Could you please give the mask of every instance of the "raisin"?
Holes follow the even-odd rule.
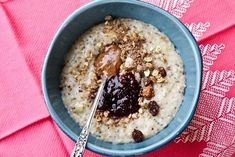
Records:
[[[140,130],[134,129],[134,131],[132,133],[132,138],[133,138],[135,142],[140,142],[144,140],[144,136],[142,132]]]
[[[154,91],[152,85],[148,85],[148,86],[143,88],[142,91],[142,96],[148,99],[152,98],[154,95]]]
[[[158,69],[160,74],[162,77],[166,77],[167,74],[164,68],[163,67],[159,67]]]
[[[148,109],[149,111],[152,116],[156,116],[159,112],[159,108],[160,108],[158,104],[154,101],[150,101],[148,105]]]

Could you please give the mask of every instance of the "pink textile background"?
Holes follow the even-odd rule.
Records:
[[[65,18],[72,12],[89,1],[87,0],[0,0],[0,157],[23,156],[42,156],[59,157],[68,156],[71,151],[74,144],[65,134],[60,131],[52,120],[45,106],[43,99],[40,82],[40,74],[44,56],[51,40],[56,31]],[[202,52],[204,68],[203,75],[203,85],[198,108],[193,120],[188,128],[174,141],[158,150],[142,156],[148,157],[153,156],[162,156],[166,157],[179,156],[185,156],[189,157],[200,156],[235,156],[235,89],[234,85],[235,77],[235,0],[213,0],[209,1],[201,0],[145,0],[163,8],[179,18],[192,32],[197,39]],[[99,155],[86,150],[85,156],[90,157],[98,157]]]

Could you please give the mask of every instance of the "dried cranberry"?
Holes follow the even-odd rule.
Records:
[[[132,138],[133,138],[135,142],[140,142],[144,140],[144,136],[142,132],[140,130],[134,129],[134,131],[132,133]]]
[[[154,101],[150,101],[148,105],[148,109],[149,111],[152,116],[156,116],[159,112],[159,108],[160,108],[158,104]]]
[[[162,77],[166,77],[167,74],[164,68],[163,67],[159,67],[158,69],[160,74]]]

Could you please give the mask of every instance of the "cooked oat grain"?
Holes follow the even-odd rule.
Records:
[[[95,72],[94,61],[101,47],[113,43],[121,43],[123,48],[123,53],[121,56],[123,63],[120,68],[120,73],[126,73],[126,70],[140,72],[136,77],[144,76],[141,72],[146,71],[144,74],[154,83],[145,82],[146,87],[151,85],[155,94],[148,99],[141,97],[139,99],[139,104],[141,107],[136,113],[116,120],[109,117],[109,113],[105,112],[100,115],[96,115],[97,118],[92,121],[91,133],[100,139],[116,143],[124,143],[133,142],[132,133],[134,129],[141,131],[145,138],[152,136],[167,126],[175,115],[182,101],[185,84],[185,77],[183,73],[183,63],[174,46],[167,36],[162,33],[156,28],[151,25],[136,20],[128,19],[118,19],[114,20],[110,17],[106,17],[106,22],[93,27],[83,34],[77,41],[67,55],[64,67],[61,76],[62,99],[72,118],[82,127],[84,126],[88,117],[92,103],[91,99],[94,99],[95,94],[94,92],[100,82]],[[151,114],[147,106],[145,105],[154,100],[158,104],[157,112]],[[130,40],[134,40],[132,43],[126,43]],[[89,95],[91,90],[94,95]],[[136,65],[132,62],[136,60]],[[153,70],[157,70],[154,75]],[[131,58],[126,61],[127,57]],[[135,48],[127,50],[131,47]],[[142,63],[140,62],[145,58]]]

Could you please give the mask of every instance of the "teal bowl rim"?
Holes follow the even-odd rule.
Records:
[[[122,155],[129,156],[137,154],[139,155],[158,149],[168,143],[172,140],[176,138],[188,125],[194,115],[199,97],[201,87],[202,71],[202,59],[201,55],[200,50],[195,39],[191,33],[184,25],[184,24],[171,14],[160,8],[151,4],[145,2],[134,0],[111,0],[107,1],[103,0],[98,0],[89,3],[81,7],[68,16],[59,28],[55,34],[50,44],[45,57],[42,69],[42,74],[41,79],[42,89],[45,101],[49,112],[53,119],[62,131],[67,135],[75,142],[78,136],[68,128],[63,122],[54,110],[48,97],[46,86],[46,72],[48,60],[52,49],[54,45],[56,40],[60,35],[62,31],[67,25],[69,23],[78,15],[86,10],[98,5],[102,5],[108,3],[126,3],[139,5],[160,12],[176,23],[179,28],[184,32],[194,50],[197,54],[195,58],[196,66],[196,71],[198,72],[194,98],[192,102],[193,106],[187,119],[188,120],[183,123],[182,127],[177,130],[175,130],[164,139],[146,147],[137,149],[129,150],[115,150],[103,148],[88,142],[86,148],[94,152],[105,155],[124,156]]]

